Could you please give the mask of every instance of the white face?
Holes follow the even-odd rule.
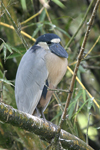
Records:
[[[60,41],[60,39],[58,38],[54,38],[56,39],[52,39],[51,42],[54,43],[59,43]]]

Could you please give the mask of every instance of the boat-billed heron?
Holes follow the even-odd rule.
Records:
[[[35,44],[30,48],[27,51],[23,56],[21,60],[17,71],[15,83],[15,93],[16,101],[18,109],[24,112],[35,115],[40,117],[42,115],[43,117],[43,112],[44,112],[50,100],[53,93],[54,92],[47,89],[48,87],[51,89],[55,89],[58,83],[60,82],[64,75],[65,75],[68,63],[67,59],[68,55],[65,49],[60,45],[60,41],[61,41],[60,37],[55,34],[51,33],[48,33],[38,37]]]

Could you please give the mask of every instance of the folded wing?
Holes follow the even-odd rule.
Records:
[[[46,51],[42,48],[38,47],[37,48],[33,46],[33,47],[28,50],[24,55],[22,58],[20,63],[18,69],[15,82],[15,94],[17,106],[19,110],[32,114],[34,111],[40,99],[45,82],[48,76],[48,72],[46,67],[45,60]]]

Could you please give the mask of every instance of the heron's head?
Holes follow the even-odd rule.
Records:
[[[67,58],[68,56],[67,52],[66,51],[60,44],[61,39],[60,38],[58,35],[52,33],[49,33],[42,35],[38,37],[35,44],[37,45],[37,44],[44,48],[44,49],[48,49],[53,53],[60,57]]]

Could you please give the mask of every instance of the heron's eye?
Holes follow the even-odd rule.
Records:
[[[53,42],[48,41],[47,44],[49,45]]]

